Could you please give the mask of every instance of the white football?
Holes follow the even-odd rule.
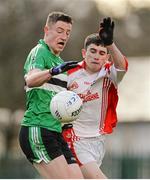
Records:
[[[67,91],[62,91],[56,94],[52,99],[50,105],[50,110],[53,116],[57,119],[64,123],[68,123],[73,121],[78,118],[79,115],[81,111],[83,103],[81,99],[75,92],[66,90]]]

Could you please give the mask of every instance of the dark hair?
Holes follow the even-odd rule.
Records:
[[[87,49],[87,48],[90,44],[94,44],[98,46],[99,45],[104,46],[104,44],[100,38],[98,33],[94,33],[89,35],[88,35],[85,40],[84,43],[84,48]]]
[[[61,21],[66,22],[72,24],[73,22],[72,18],[68,15],[62,12],[53,12],[49,14],[47,18],[46,24],[48,25],[56,23],[57,21]]]

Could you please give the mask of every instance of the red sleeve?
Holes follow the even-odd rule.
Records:
[[[125,64],[125,68],[127,72],[128,69],[128,61],[126,57],[124,55]]]
[[[80,69],[85,68],[85,61],[82,61],[78,63],[77,67],[74,68],[67,71],[68,75],[69,75],[79,70]]]

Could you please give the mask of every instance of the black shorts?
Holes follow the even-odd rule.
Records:
[[[75,157],[73,155],[67,144],[64,140],[61,133],[54,132],[44,128],[36,127],[28,127],[22,126],[20,131],[19,138],[20,145],[22,150],[26,156],[28,160],[32,163],[34,162],[39,163],[43,160],[45,163],[49,163],[52,160],[62,155],[64,155],[65,158],[68,164],[76,163]]]

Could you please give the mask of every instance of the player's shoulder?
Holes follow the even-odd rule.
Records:
[[[81,63],[80,61],[76,67],[71,69],[67,71],[68,75],[70,75],[79,71],[85,68],[85,61],[81,61]]]
[[[110,68],[114,65],[112,64],[114,63],[109,61],[105,63],[104,66],[105,70],[111,71],[110,70]]]

